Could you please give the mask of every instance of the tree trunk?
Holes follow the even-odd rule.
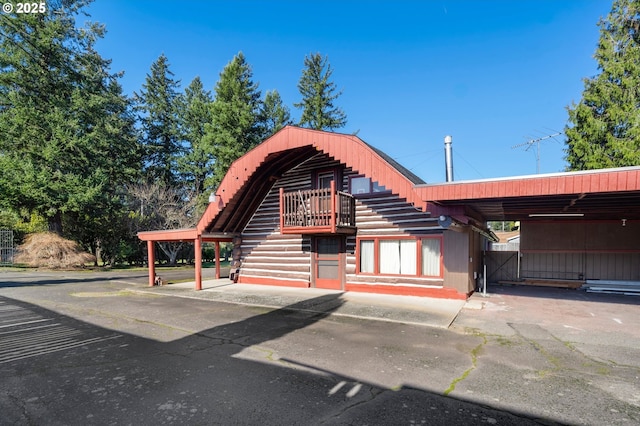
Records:
[[[158,244],[161,249],[164,253],[169,259],[169,265],[174,266],[176,265],[176,260],[180,250],[182,247],[183,243],[177,243],[159,242]]]
[[[95,257],[94,266],[97,267],[99,266],[99,260],[103,260],[101,258],[101,252],[102,252],[101,248],[101,244],[100,240],[96,240],[94,252]]]
[[[58,210],[54,216],[48,218],[48,228],[50,232],[53,232],[59,235],[62,235],[62,218],[61,214]]]

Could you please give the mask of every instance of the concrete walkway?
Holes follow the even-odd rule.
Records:
[[[194,291],[194,281],[157,287],[137,287],[135,291],[158,294],[264,307],[278,309],[289,309],[323,313],[330,312],[335,315],[430,326],[440,328],[448,328],[465,305],[466,301],[410,296],[397,296],[327,290],[311,288],[295,288],[276,286],[237,284],[231,283],[227,277],[219,280],[205,280],[201,291]],[[340,295],[336,298],[322,298],[326,295]]]

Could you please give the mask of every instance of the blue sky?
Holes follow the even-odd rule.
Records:
[[[112,60],[112,70],[126,72],[121,82],[127,94],[139,91],[153,62],[164,52],[183,90],[197,75],[212,92],[222,69],[240,50],[245,54],[261,91],[277,89],[297,121],[301,112],[292,105],[301,100],[297,87],[306,54],[318,52],[329,57],[334,82],[344,92],[336,102],[349,118],[343,133],[357,132],[360,138],[384,151],[431,184],[445,181],[443,136],[453,135],[454,179],[461,180],[536,174],[536,145],[528,149],[511,147],[564,130],[567,119],[567,106],[580,100],[584,78],[596,75],[598,67],[593,57],[599,34],[597,22],[611,10],[610,0],[526,0],[334,1],[188,1],[98,0],[87,9],[91,20],[105,24],[108,34],[96,45],[102,56]],[[564,135],[540,142],[540,173],[564,171]]]

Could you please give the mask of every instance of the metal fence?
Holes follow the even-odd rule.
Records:
[[[6,229],[0,229],[0,266],[12,265],[14,256],[14,244],[13,231]]]

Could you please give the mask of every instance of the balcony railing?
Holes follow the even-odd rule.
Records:
[[[280,192],[280,224],[282,233],[346,233],[355,231],[355,201],[352,195],[341,191],[336,191],[332,181],[332,187],[328,188],[290,192],[285,193],[281,187]]]

